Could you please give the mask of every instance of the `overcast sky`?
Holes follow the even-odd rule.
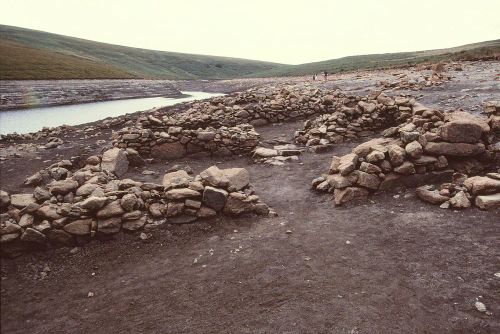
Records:
[[[0,0],[0,23],[29,28],[110,43],[151,49],[246,58],[293,64],[331,59],[349,55],[419,50],[450,47],[470,43],[500,38],[500,0],[372,0],[202,0],[6,0]]]

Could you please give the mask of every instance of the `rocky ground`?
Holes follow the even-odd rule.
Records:
[[[221,168],[244,167],[250,172],[251,182],[262,201],[279,214],[275,218],[248,216],[233,218],[222,216],[193,224],[163,226],[153,231],[150,238],[143,240],[136,234],[118,234],[107,242],[95,240],[81,248],[60,248],[40,253],[31,253],[12,259],[2,258],[1,305],[2,309],[1,328],[4,333],[84,333],[88,332],[203,333],[493,333],[500,331],[500,257],[500,211],[496,210],[445,210],[418,200],[413,189],[405,187],[372,194],[365,203],[334,207],[331,196],[315,194],[310,188],[312,180],[329,169],[332,155],[343,156],[364,140],[356,139],[334,145],[326,152],[304,151],[297,159],[274,165],[257,163],[248,155],[226,157],[188,156],[167,161],[154,159],[140,167],[130,168],[122,178],[158,183],[172,165],[190,166],[195,175],[215,164]],[[362,95],[385,86],[387,95],[403,93],[415,96],[419,102],[446,110],[457,108],[480,114],[486,101],[499,100],[499,62],[481,62],[450,65],[444,77],[431,81],[432,69],[412,69],[351,73],[334,76],[328,82],[299,78],[260,81],[252,79],[221,83],[226,92],[263,85],[291,84],[326,89],[340,88],[345,92]],[[124,123],[111,120],[101,127],[100,122],[54,133],[0,144],[1,189],[12,193],[29,191],[22,183],[29,176],[55,162],[72,157],[99,154],[111,144],[111,131],[121,129]],[[303,120],[257,126],[262,146],[293,143],[295,131],[303,128]],[[63,142],[50,146],[51,137],[57,137]]]
[[[3,80],[0,89],[0,111],[5,110],[49,106],[126,99],[148,97],[177,97],[182,96],[181,92],[172,85],[172,81],[166,80]]]

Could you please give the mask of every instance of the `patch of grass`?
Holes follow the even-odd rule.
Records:
[[[281,66],[281,64],[243,59],[189,54],[141,49],[103,43],[44,32],[16,27],[0,25],[0,40],[7,42],[13,42],[28,48],[65,55],[90,62],[105,64],[111,68],[116,68],[130,76],[142,78],[163,79],[221,79],[242,77],[253,73],[272,69]],[[19,79],[24,78],[26,71],[32,71],[35,78],[40,79],[48,79],[47,74],[53,69],[58,70],[61,76],[66,78],[73,77],[71,73],[58,68],[57,62],[45,63],[46,73],[37,67],[36,63],[31,62],[32,67],[27,66],[19,67],[24,61],[22,53],[17,55],[22,57],[18,62],[11,64],[10,77]],[[2,50],[1,65],[4,69],[8,62],[13,62],[4,55]]]

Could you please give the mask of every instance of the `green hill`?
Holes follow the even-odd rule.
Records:
[[[103,43],[39,31],[4,25],[0,25],[0,79],[75,79],[98,78],[143,78],[166,79],[220,79],[242,77],[256,72],[268,70],[281,66],[281,64],[235,58],[199,55],[141,49]]]
[[[378,54],[351,56],[318,62],[308,63],[297,65],[286,65],[273,69],[250,74],[254,77],[289,76],[311,75],[315,73],[326,71],[330,73],[334,73],[359,69],[374,69],[410,65],[429,62],[438,62],[444,60],[472,60],[488,58],[500,58],[500,40],[496,40],[483,42],[445,49],[409,52]]]

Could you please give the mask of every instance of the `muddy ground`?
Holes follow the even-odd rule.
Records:
[[[169,162],[157,161],[129,172],[126,176],[142,180],[159,181],[167,169],[174,164],[187,164],[197,173],[215,163],[225,167],[245,167],[251,172],[251,181],[260,197],[280,214],[275,218],[242,217],[235,219],[226,217],[207,222],[184,225],[163,225],[153,232],[152,238],[144,242],[135,234],[121,234],[106,242],[94,241],[73,255],[65,248],[46,253],[26,255],[15,259],[2,259],[1,302],[1,333],[357,333],[500,333],[500,278],[494,275],[500,272],[500,211],[485,212],[472,208],[465,211],[444,210],[417,200],[411,188],[373,195],[368,203],[335,208],[329,195],[320,195],[309,191],[311,180],[328,169],[331,155],[347,153],[356,142],[337,145],[333,151],[320,154],[304,153],[299,161],[273,167],[253,163],[247,156],[228,159],[205,157],[191,157]],[[99,151],[98,139],[110,140],[106,131],[93,138],[67,137],[63,148],[26,154],[0,162],[2,190],[21,191],[24,178],[52,162],[74,155]],[[425,101],[462,98],[465,111],[487,100],[498,98],[498,62],[464,68],[464,74],[475,72],[482,65],[484,85],[493,87],[490,93],[471,79],[457,79],[437,88],[425,89],[416,93]],[[276,140],[291,141],[294,131],[301,127],[301,121],[257,128],[264,142]],[[315,83],[319,85],[339,85],[360,92],[375,85],[345,75],[336,82]],[[491,314],[480,313],[473,307],[476,300],[482,301]],[[157,171],[155,175],[141,175],[144,170]],[[377,81],[367,76],[366,81]]]

